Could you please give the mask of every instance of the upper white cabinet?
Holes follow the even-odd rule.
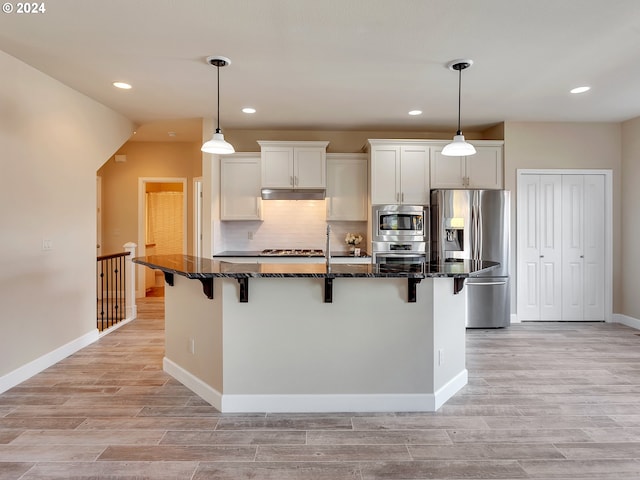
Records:
[[[366,154],[327,154],[327,181],[326,198],[327,220],[332,221],[366,221],[368,216],[367,158]]]
[[[427,142],[421,141],[410,141],[369,140],[371,164],[371,204],[406,204],[429,205],[430,189],[429,168],[430,149]]]
[[[256,153],[237,153],[221,157],[220,216],[221,220],[262,220],[261,195],[261,174],[260,155]]]
[[[271,188],[295,188],[299,189],[312,188],[326,188],[326,148],[329,142],[294,142],[272,141],[257,141],[261,147],[262,181],[262,187]]]
[[[473,141],[477,154],[466,157],[455,157],[445,156],[441,153],[444,145],[432,147],[431,164],[431,188],[454,189],[503,189],[503,150],[502,145],[478,145]]]

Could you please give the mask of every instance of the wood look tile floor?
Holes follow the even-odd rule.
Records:
[[[162,371],[163,343],[163,298],[141,300],[138,319],[0,396],[0,480],[15,479],[223,479],[415,480],[424,479],[602,479],[640,479],[640,332],[621,325],[597,323],[528,323],[501,330],[474,330],[467,332],[469,384],[436,413],[320,414],[221,414]]]

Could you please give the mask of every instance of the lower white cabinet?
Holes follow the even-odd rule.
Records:
[[[260,153],[239,153],[221,157],[220,216],[221,220],[262,220],[261,177]]]
[[[367,158],[366,154],[339,154],[327,154],[327,174],[326,209],[327,221],[366,221],[368,217]]]

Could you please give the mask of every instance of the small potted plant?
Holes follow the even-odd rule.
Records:
[[[360,247],[356,247],[361,243],[363,238],[360,234],[356,233],[347,233],[345,239],[346,244],[349,245],[350,252],[352,252],[354,256],[360,256]]]

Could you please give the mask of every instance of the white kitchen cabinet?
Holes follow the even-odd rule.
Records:
[[[367,158],[365,154],[327,154],[326,217],[328,221],[367,221],[368,215]]]
[[[444,156],[441,152],[445,145],[432,147],[431,164],[431,189],[503,189],[503,163],[502,146],[496,145],[478,145],[474,144],[477,153],[467,157],[458,157]]]
[[[423,141],[403,141],[369,140],[371,165],[371,203],[375,205],[380,204],[397,204],[428,205],[430,194],[429,167],[430,149],[427,143]]]
[[[262,179],[262,187],[269,188],[292,188],[296,189],[315,188],[326,188],[326,148],[329,142],[292,142],[270,141],[258,141],[261,147]]]
[[[550,320],[575,321],[592,320],[601,321],[605,319],[605,200],[604,175],[562,174],[524,174],[518,178],[518,230],[517,311],[519,320]]]
[[[237,153],[221,157],[220,216],[221,220],[262,220],[261,177],[261,165],[259,153]]]

